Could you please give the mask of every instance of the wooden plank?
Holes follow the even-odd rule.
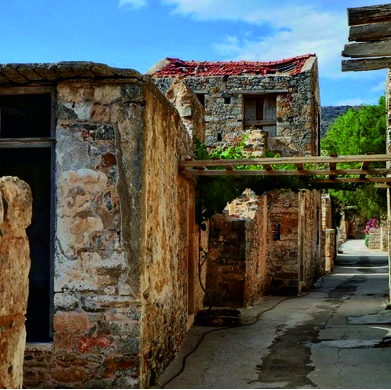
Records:
[[[28,86],[26,87],[0,87],[0,95],[24,95],[45,94],[50,94],[54,93],[55,89],[53,86]]]
[[[384,5],[364,6],[366,7],[349,8],[347,9],[348,15],[348,22],[349,26],[382,22],[389,21],[391,20],[391,4],[382,4]]]
[[[391,57],[384,57],[380,58],[369,59],[351,60],[342,60],[342,71],[367,71],[372,70],[387,69],[391,68]]]
[[[372,57],[376,57],[391,56],[391,40],[383,40],[385,41],[374,42],[358,43],[346,44],[342,53],[342,56],[347,57],[355,58]]]
[[[274,95],[272,96],[265,96],[264,99],[263,116],[264,120],[275,121],[271,125],[266,128],[263,129],[267,131],[268,131],[268,136],[271,137],[276,137],[276,96]]]
[[[306,163],[313,164],[336,163],[363,162],[365,161],[376,162],[382,162],[391,161],[391,154],[376,154],[372,155],[353,155],[333,157],[325,156],[292,157],[268,158],[242,159],[211,160],[201,160],[183,161],[178,164],[191,167],[194,166],[221,166],[230,165],[234,166],[239,165],[260,165],[264,166],[267,164],[308,164]]]
[[[50,137],[46,138],[8,138],[0,139],[0,148],[35,148],[50,147],[56,143],[55,139]]]
[[[244,123],[248,122],[246,121],[250,121],[252,122],[257,121],[257,114],[256,116],[257,110],[257,98],[255,97],[244,97]]]
[[[259,95],[272,94],[287,93],[289,92],[288,89],[261,89],[257,90],[250,90],[252,91],[246,90],[237,90],[227,91],[228,93],[235,94],[243,94],[244,96],[249,95]]]
[[[340,183],[384,183],[391,182],[391,177],[387,178],[367,178],[363,179],[357,178],[337,178],[332,180],[328,179],[319,179],[309,180],[310,183],[320,183],[318,184],[327,183],[335,183],[333,184]]]
[[[276,119],[272,120],[245,120],[244,123],[245,126],[251,126],[255,125],[264,126],[271,126],[276,125]]]
[[[361,166],[361,170],[363,170],[363,171],[368,169],[370,164],[370,162],[366,161],[364,161]],[[366,174],[367,173],[362,173],[364,174],[360,174],[360,178],[363,179],[365,178]],[[367,153],[368,155],[370,154],[374,154],[372,153]]]
[[[386,175],[391,174],[391,168],[376,168],[374,169],[370,169],[363,171],[363,170],[359,169],[347,169],[325,170],[265,170],[230,170],[230,174],[237,176],[284,176],[293,175],[298,176],[321,175],[328,175],[326,176],[335,175],[333,176],[342,175],[359,175],[363,174],[363,172],[367,175]],[[186,170],[188,173],[199,176],[214,176],[225,175],[228,171],[223,169],[203,170],[194,169],[192,170]],[[391,176],[390,179],[391,182]]]
[[[386,39],[391,37],[391,20],[386,22],[377,23],[373,24],[369,24],[354,26],[350,27],[348,41],[364,42],[378,40]]]

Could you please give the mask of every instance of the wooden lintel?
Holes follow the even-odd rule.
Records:
[[[387,69],[391,68],[391,57],[384,57],[380,58],[372,58],[353,60],[342,60],[342,71],[367,71],[372,70]]]
[[[44,138],[6,138],[0,139],[0,148],[41,148],[50,147],[56,143],[55,138],[46,137]]]
[[[347,9],[348,15],[348,22],[349,26],[383,22],[391,20],[391,4],[384,4],[382,5],[367,6],[363,7],[349,8]]]
[[[370,24],[359,25],[350,27],[348,41],[364,42],[378,40],[386,39],[391,37],[391,21],[382,22],[378,23]]]
[[[259,90],[250,90],[252,91],[246,90],[236,90],[228,91],[229,93],[234,94],[253,95],[273,94],[285,93],[289,93],[287,89],[273,89],[269,90],[265,89],[261,89]]]
[[[385,41],[371,42],[346,44],[342,53],[342,56],[347,57],[355,58],[372,57],[378,57],[391,56],[391,40],[383,40]]]
[[[244,126],[272,126],[277,124],[277,121],[275,120],[256,120],[252,121],[245,121],[243,122]]]

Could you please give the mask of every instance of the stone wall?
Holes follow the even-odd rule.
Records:
[[[218,138],[220,134],[223,143],[227,141],[225,137],[230,138],[240,136],[244,133],[243,126],[243,94],[250,93],[254,91],[276,91],[277,119],[277,140],[269,140],[271,150],[279,150],[285,155],[295,154],[302,155],[317,155],[318,145],[318,135],[320,123],[319,112],[320,114],[317,62],[316,58],[311,58],[307,62],[302,72],[294,76],[281,75],[253,76],[203,77],[185,77],[184,82],[195,92],[205,94],[206,145],[210,146],[219,144]],[[168,90],[173,80],[172,78],[154,78],[155,82],[164,93]],[[230,97],[230,103],[226,103],[225,97]],[[282,90],[287,92],[277,93]]]
[[[335,237],[336,232],[335,229],[324,229],[322,232],[324,237],[323,242],[323,244],[324,250],[322,251],[325,259],[325,272],[331,273],[333,271],[336,254],[336,246],[335,248],[336,236]]]
[[[31,191],[26,183],[14,177],[2,177],[0,181],[0,388],[21,388],[23,377],[23,362],[26,339],[25,322],[25,316],[27,308],[28,292],[28,274],[30,269],[29,244],[25,229],[31,224],[32,206],[32,198]]]
[[[189,231],[195,230],[194,220],[191,227],[189,208],[194,200],[194,183],[178,176],[178,161],[192,156],[192,142],[179,114],[149,79],[133,72],[133,77],[94,81],[62,81],[57,84],[56,175],[56,233],[55,240],[53,344],[28,344],[25,356],[25,387],[121,388],[148,387],[174,356],[187,332],[189,319],[188,300],[189,236],[185,237]],[[199,286],[193,286],[194,311],[202,306],[203,294]],[[193,252],[199,247],[193,244]]]
[[[268,203],[268,239],[267,268],[268,272],[267,279],[267,289],[268,293],[279,295],[293,294],[298,292],[298,259],[299,255],[298,240],[299,229],[298,228],[299,206],[299,199],[298,194],[291,191],[271,191],[267,193]]]
[[[259,201],[258,211],[253,219],[242,218],[226,213],[214,216],[210,223],[210,230],[207,279],[206,289],[212,300],[213,307],[246,307],[253,304],[264,294],[266,285],[266,238],[267,212],[266,197],[262,197]]]
[[[144,139],[143,196],[142,234],[141,255],[143,259],[141,280],[142,302],[142,338],[141,351],[142,357],[141,386],[146,387],[154,384],[156,378],[173,358],[187,332],[189,309],[189,282],[193,283],[193,305],[198,308],[203,298],[203,294],[195,295],[199,290],[194,291],[194,280],[189,281],[189,260],[193,261],[193,279],[196,269],[195,261],[198,256],[194,256],[196,248],[195,242],[194,205],[194,184],[178,176],[178,161],[192,156],[192,142],[176,110],[158,90],[152,82],[147,82],[144,95],[147,103],[145,107]],[[193,250],[188,246],[193,239]],[[194,124],[193,133],[197,129]],[[189,251],[193,252],[190,258]]]
[[[301,261],[302,268],[300,274],[300,289],[304,287],[310,288],[319,277],[324,274],[324,260],[321,255],[321,236],[322,232],[321,225],[321,196],[319,191],[304,191],[299,194],[300,211],[299,222],[299,240],[298,244],[299,248],[299,258]]]

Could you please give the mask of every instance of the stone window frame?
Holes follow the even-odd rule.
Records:
[[[55,186],[56,136],[56,122],[57,124],[56,114],[57,100],[56,87],[51,84],[46,86],[32,86],[20,87],[16,86],[4,87],[0,87],[0,96],[33,95],[39,95],[43,94],[50,95],[51,101],[50,137],[14,138],[1,138],[1,120],[0,123],[0,149],[16,148],[20,149],[25,148],[51,148],[51,175],[50,180],[51,184],[50,205],[50,246],[49,250],[50,260],[50,293],[49,298],[50,302],[50,306],[49,310],[50,314],[48,335],[52,339],[54,335],[53,326],[54,304],[54,260],[55,248],[54,244],[55,230]],[[30,346],[33,348],[41,342],[27,342],[26,347]],[[48,343],[53,344],[52,341]],[[44,344],[49,344],[45,342]],[[1,119],[1,110],[0,117]]]

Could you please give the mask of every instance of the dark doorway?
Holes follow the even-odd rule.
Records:
[[[41,138],[51,138],[51,115],[52,98],[50,94],[42,95],[22,95],[0,96],[0,112],[1,116],[0,137],[0,176],[16,176],[28,183],[31,188],[33,197],[33,209],[32,222],[27,230],[30,246],[31,267],[29,275],[29,294],[26,327],[28,342],[45,342],[51,340],[51,328],[52,284],[51,269],[52,265],[51,256],[52,235],[51,220],[52,199],[51,188],[52,162],[52,147],[48,144],[42,147]],[[23,144],[19,144],[22,139],[30,139]]]

